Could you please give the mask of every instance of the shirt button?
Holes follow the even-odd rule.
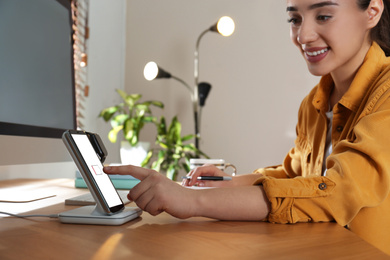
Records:
[[[318,187],[319,187],[320,190],[325,190],[327,187],[326,183],[320,183]]]
[[[340,133],[341,132],[343,131],[343,126],[337,126],[336,131]]]

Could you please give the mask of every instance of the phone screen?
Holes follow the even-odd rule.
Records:
[[[111,181],[108,175],[103,172],[103,166],[86,134],[71,134],[71,135],[81,154],[91,174],[102,194],[106,202],[110,209],[123,205],[123,203]]]

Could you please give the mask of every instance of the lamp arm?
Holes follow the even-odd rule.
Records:
[[[199,36],[196,43],[194,59],[194,74],[195,82],[193,92],[193,108],[194,112],[195,132],[195,145],[198,150],[199,148],[200,129],[199,126],[200,119],[199,102],[198,86],[199,82],[199,48],[200,42],[203,36],[209,31],[210,31],[210,27],[209,29],[204,30]]]
[[[199,49],[201,38],[211,29],[206,29],[200,34],[197,40],[195,50],[194,68],[194,70],[195,86],[197,86],[199,82]]]
[[[171,79],[172,78],[183,84],[190,92],[192,98],[193,92],[193,91],[191,87],[183,80],[173,75],[171,75]]]

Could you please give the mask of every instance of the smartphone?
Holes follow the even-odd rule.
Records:
[[[95,135],[84,131],[72,130],[68,130],[63,133],[62,139],[70,154],[78,168],[81,174],[97,204],[102,213],[110,215],[120,212],[124,209],[124,204],[117,192],[108,175],[103,172],[103,165],[101,160],[101,156],[94,146],[96,145],[91,137]],[[101,143],[97,145],[102,145]]]

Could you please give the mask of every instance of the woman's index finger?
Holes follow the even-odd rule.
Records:
[[[148,169],[131,165],[126,165],[122,166],[107,166],[103,168],[103,171],[108,174],[126,175],[130,175],[136,178],[137,179],[142,180],[148,176],[150,174]]]

